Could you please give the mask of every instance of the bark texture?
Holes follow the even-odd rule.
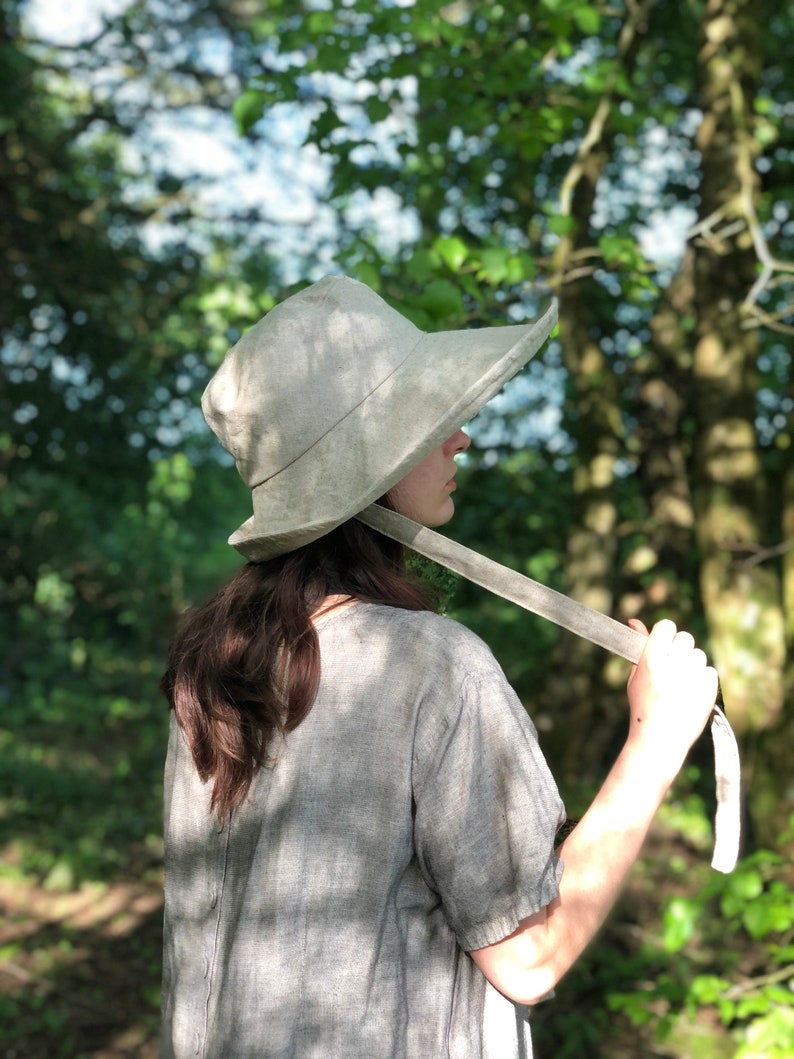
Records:
[[[778,789],[773,796],[763,794],[773,780],[767,773],[772,763],[754,752],[758,733],[781,725],[784,696],[785,640],[780,580],[774,564],[745,561],[764,547],[770,497],[755,428],[757,338],[742,307],[756,275],[756,257],[746,221],[746,202],[758,195],[758,179],[754,167],[757,146],[752,136],[753,104],[762,68],[759,25],[753,0],[708,0],[705,11],[699,60],[702,119],[696,142],[702,157],[702,206],[695,253],[695,290],[696,336],[693,365],[693,391],[698,428],[694,453],[694,492],[701,592],[710,633],[713,656],[721,676],[729,717],[744,738],[746,774],[754,823],[760,838],[775,840],[791,794],[779,790],[781,775],[773,781]]]

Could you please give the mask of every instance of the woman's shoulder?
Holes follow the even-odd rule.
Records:
[[[376,686],[386,695],[409,704],[409,714],[424,726],[448,726],[463,711],[494,710],[498,701],[507,704],[508,712],[522,711],[501,667],[486,643],[467,627],[451,618],[429,611],[412,611],[383,605],[359,603],[325,623],[320,630],[320,645],[328,686],[339,680],[360,688]]]
[[[491,650],[479,636],[458,621],[432,611],[415,611],[375,604],[359,603],[347,612],[350,621],[358,635],[366,637],[387,637],[390,642],[401,645],[405,652],[414,653],[420,656],[431,655],[436,662],[444,658],[454,661],[462,660],[468,664],[483,665],[489,668],[497,664]]]

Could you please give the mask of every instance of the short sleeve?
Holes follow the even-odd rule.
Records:
[[[415,849],[427,883],[439,894],[447,920],[464,950],[469,950],[496,943],[513,932],[522,920],[546,906],[557,896],[563,867],[554,850],[555,835],[565,818],[564,807],[538,743],[536,729],[494,659],[492,665],[465,673],[449,703],[425,703],[414,746]]]

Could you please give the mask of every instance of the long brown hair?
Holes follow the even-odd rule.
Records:
[[[249,562],[207,603],[186,613],[170,647],[167,668],[160,684],[190,747],[197,771],[203,780],[214,779],[211,806],[223,818],[244,800],[256,771],[268,762],[268,747],[274,734],[290,731],[302,722],[312,707],[320,677],[319,643],[311,615],[329,594],[412,610],[435,610],[429,591],[406,572],[402,547],[353,518],[316,541],[280,557],[263,562]]]

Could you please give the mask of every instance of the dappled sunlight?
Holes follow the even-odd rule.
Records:
[[[159,1010],[162,889],[156,882],[142,883],[88,884],[75,891],[56,891],[39,886],[29,879],[1,877],[0,882],[0,991],[5,1056],[11,1059],[73,1059],[78,1055],[90,1055],[96,1059],[155,1059]]]
[[[745,757],[746,854],[733,876],[715,880],[706,865],[713,792],[712,748],[701,743],[658,820],[624,899],[583,962],[534,1013],[538,1059],[726,1059],[794,1053],[792,959],[794,540],[793,397],[794,210],[792,206],[794,1],[604,4],[581,0],[419,3],[414,0],[179,0],[8,0],[0,82],[3,294],[0,357],[0,1018],[3,1059],[156,1059],[162,954],[162,774],[169,715],[156,685],[179,612],[214,591],[241,564],[226,538],[252,512],[251,496],[201,419],[200,395],[224,354],[285,296],[330,273],[362,279],[423,331],[464,333],[528,320],[552,292],[559,298],[560,327],[530,368],[487,410],[457,481],[451,537],[617,617],[670,618],[689,629],[716,663]],[[625,731],[625,665],[462,583],[449,608],[487,641],[537,725],[574,817],[592,795]],[[374,727],[365,746],[368,774],[359,776],[352,752],[337,763],[338,796],[324,842],[317,820],[291,830],[269,871],[302,854],[317,883],[310,915],[332,914],[352,945],[367,940],[356,900],[360,871],[343,853],[358,844],[375,870],[399,831],[400,804],[388,828],[376,829],[362,783],[390,782],[380,743],[392,730]],[[304,776],[274,783],[262,772],[238,827],[253,832],[258,805],[286,815]],[[348,380],[329,380],[324,406],[295,409],[302,444],[321,443]],[[443,373],[428,362],[421,386],[443,407],[458,365],[452,348]],[[239,865],[245,915],[277,916],[256,903],[258,879]],[[308,388],[318,382],[311,345],[286,362]],[[183,857],[215,856],[221,844],[198,827]],[[390,391],[376,348],[362,387]],[[268,422],[260,443],[300,465],[301,445],[287,453]],[[415,407],[399,421],[381,417],[375,427],[412,437]],[[362,445],[348,457],[350,474],[367,474],[371,450]],[[335,507],[335,476],[318,483],[306,473],[305,499],[320,484]],[[208,916],[209,894],[185,889],[197,917]],[[322,982],[311,996],[317,1026],[324,1010]]]

